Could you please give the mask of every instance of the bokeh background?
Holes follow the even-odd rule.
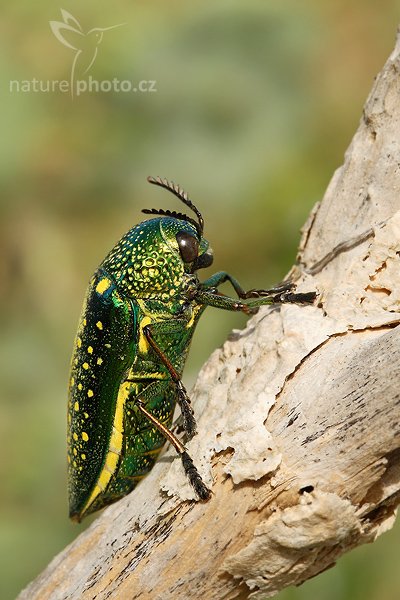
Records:
[[[140,219],[141,207],[180,207],[169,194],[146,184],[147,174],[166,176],[180,183],[202,209],[215,255],[214,270],[225,269],[236,275],[246,288],[268,286],[281,279],[294,261],[300,229],[314,203],[320,199],[355,130],[372,81],[393,47],[399,14],[398,2],[367,0],[349,2],[234,0],[117,2],[65,0],[62,7],[47,0],[3,4],[0,26],[1,111],[0,174],[1,197],[0,246],[0,436],[2,449],[0,461],[0,599],[9,600],[85,527],[70,524],[67,518],[65,459],[66,391],[70,354],[84,291],[90,275],[118,238]],[[298,588],[280,593],[279,600],[388,600],[400,598],[400,571],[397,567],[400,526],[396,527],[373,544],[350,553],[333,569]],[[87,93],[72,99],[69,93],[10,92],[10,80],[69,80],[74,52],[54,37],[48,21],[61,21],[60,7],[66,9],[79,21],[83,30],[125,24],[105,33],[89,75],[98,80],[156,81],[156,93]],[[244,318],[208,309],[197,331],[185,377],[189,388],[202,362],[226,337],[231,328],[244,326]]]

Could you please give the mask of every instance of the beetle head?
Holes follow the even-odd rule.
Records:
[[[145,214],[159,215],[170,217],[168,221],[171,227],[167,227],[167,221],[163,228],[168,237],[174,236],[174,241],[177,245],[180,256],[185,266],[185,272],[192,273],[201,268],[205,268],[211,265],[213,261],[213,254],[208,242],[203,236],[204,220],[199,210],[192,202],[184,190],[178,185],[165,179],[148,177],[148,182],[159,186],[171,192],[196,214],[197,220],[183,213],[162,209],[142,209]],[[170,234],[166,233],[170,229]]]
[[[101,265],[114,279],[120,289],[136,298],[161,298],[165,302],[185,291],[192,280],[184,275],[191,275],[199,269],[210,266],[214,258],[208,242],[202,235],[204,223],[201,214],[180,187],[159,178],[148,181],[171,191],[195,213],[197,220],[182,213],[161,209],[144,209],[144,213],[158,216],[138,224],[129,231],[110,252]]]

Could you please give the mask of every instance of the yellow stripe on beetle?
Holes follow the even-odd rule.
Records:
[[[120,388],[118,395],[111,437],[105,462],[102,470],[100,473],[92,493],[82,511],[82,514],[84,514],[100,493],[104,492],[112,477],[116,470],[121,453],[123,441],[123,409],[131,387],[130,383],[126,381]],[[81,436],[86,441],[83,435],[88,436],[84,431]]]

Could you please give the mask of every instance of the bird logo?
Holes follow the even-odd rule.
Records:
[[[49,21],[50,28],[57,39],[64,45],[74,51],[74,57],[71,70],[70,81],[70,86],[72,97],[74,94],[74,85],[77,75],[81,76],[87,73],[95,62],[98,52],[98,48],[102,41],[105,32],[125,25],[124,23],[104,28],[95,27],[85,32],[77,19],[70,13],[64,9],[60,9],[63,21]]]

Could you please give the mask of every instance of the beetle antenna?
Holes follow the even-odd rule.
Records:
[[[152,208],[154,209],[142,209],[142,212],[146,214],[161,215],[175,218],[181,220],[187,221],[191,223],[196,229],[198,232],[198,225],[197,221],[196,221],[185,214],[179,212],[173,211],[166,209],[158,209]]]
[[[175,213],[170,211],[166,211],[154,209],[144,209],[142,212],[149,214],[166,214],[169,216],[174,216],[179,215],[179,217],[192,223],[196,228],[199,238],[201,239],[204,227],[204,220],[200,212],[188,197],[187,193],[178,185],[173,182],[170,182],[166,179],[161,179],[161,177],[156,178],[149,176],[146,180],[152,184],[157,185],[171,192],[177,197],[197,215],[198,223],[189,217],[180,213]]]

